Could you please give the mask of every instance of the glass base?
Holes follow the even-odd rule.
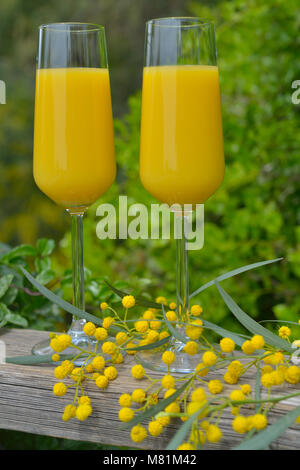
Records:
[[[195,371],[196,367],[201,361],[201,356],[202,355],[198,354],[191,356],[187,354],[183,351],[185,344],[178,341],[171,341],[172,346],[167,349],[173,351],[176,356],[175,360],[169,367],[162,362],[161,358],[164,350],[156,351],[147,350],[138,352],[136,355],[137,362],[139,362],[146,368],[152,370],[159,371],[167,373],[169,369],[170,373],[192,373]]]
[[[71,329],[68,333],[71,337],[72,343],[77,346],[85,350],[89,350],[89,339],[87,335],[82,331],[73,331]],[[50,346],[50,339],[39,342],[32,348],[32,354],[37,355],[52,355],[55,353]],[[70,355],[76,356],[81,352],[71,346],[63,351],[61,355],[63,356]],[[81,366],[85,362],[87,355],[83,355],[74,361],[74,365]],[[90,339],[90,349],[94,352],[96,344],[96,340]],[[99,343],[99,353],[101,350],[101,346]]]

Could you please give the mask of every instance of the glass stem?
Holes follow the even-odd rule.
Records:
[[[84,212],[78,212],[69,211],[72,219],[72,270],[73,292],[73,305],[82,310],[85,310],[84,285],[84,275],[83,252],[83,218]],[[86,320],[73,317],[73,319],[70,330],[73,333],[82,333],[83,325],[85,324]]]
[[[176,246],[176,280],[177,302],[177,311],[179,322],[188,322],[189,294],[188,260],[187,239],[187,232],[188,225],[187,220],[187,216],[180,213],[175,213],[175,229],[177,233]]]

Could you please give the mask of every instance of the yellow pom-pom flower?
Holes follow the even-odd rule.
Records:
[[[206,431],[206,436],[208,441],[212,443],[214,443],[219,442],[222,437],[222,433],[218,426],[214,425],[209,425],[208,429]]]
[[[108,308],[108,304],[106,302],[102,302],[100,305],[101,310],[106,310]]]
[[[199,387],[192,392],[191,397],[191,401],[202,402],[206,400],[206,393],[204,389],[205,388]]]
[[[239,415],[235,417],[232,423],[232,427],[235,432],[242,434],[246,433],[248,430],[248,421],[246,417]]]
[[[118,332],[116,336],[116,343],[119,345],[121,345],[127,341],[128,337],[126,333],[124,332]]]
[[[220,343],[220,347],[223,352],[228,353],[232,352],[235,348],[235,342],[230,338],[226,337],[222,339],[221,338],[219,345]]]
[[[184,351],[189,355],[194,355],[198,353],[199,349],[199,344],[194,341],[189,341],[185,344],[184,349]]]
[[[162,425],[159,421],[155,420],[156,421],[150,421],[148,427],[149,434],[155,437],[159,436],[162,432],[163,431],[163,427]]]
[[[104,369],[105,365],[105,361],[103,357],[101,356],[95,356],[97,357],[93,358],[92,363],[93,368],[97,370],[101,370]]]
[[[83,421],[85,420],[91,415],[92,411],[92,407],[88,404],[81,404],[83,405],[79,405],[76,410],[76,416],[78,420]]]
[[[145,333],[149,328],[149,324],[148,321],[144,320],[137,320],[134,325],[137,332],[141,333]]]
[[[242,386],[241,384],[241,388],[242,392],[246,395],[249,395],[251,392],[251,386],[248,384],[243,384]]]
[[[233,401],[244,401],[246,398],[242,390],[233,390],[230,394],[230,399]]]
[[[222,392],[223,388],[223,385],[221,381],[217,379],[215,380],[210,380],[208,384],[208,388],[210,392],[210,393],[214,394],[218,394]]]
[[[110,317],[112,316],[108,316],[104,318],[102,323],[102,327],[108,330],[114,321],[114,318]]]
[[[140,404],[144,402],[146,398],[146,392],[142,389],[136,389],[132,392],[131,397],[132,401],[133,401]]]
[[[60,358],[59,354],[55,353],[56,354],[53,354],[51,358],[53,362],[57,362],[61,359]]]
[[[165,351],[162,355],[162,360],[166,365],[170,365],[174,362],[176,358],[175,354],[171,351]]]
[[[171,310],[175,310],[177,306],[175,302],[171,302],[169,305],[169,307]]]
[[[250,340],[246,340],[242,345],[241,347],[243,352],[248,355],[251,355],[255,350],[255,348],[253,344]]]
[[[83,329],[84,333],[88,336],[91,336],[95,334],[96,328],[95,324],[91,322],[87,322],[84,326]]]
[[[285,379],[288,383],[293,384],[298,384],[300,381],[300,368],[297,366],[290,366],[286,371],[285,375]]]
[[[196,369],[195,369],[197,373],[197,375],[201,376],[202,377],[206,376],[209,372],[209,368],[203,363],[199,363],[196,367]]]
[[[59,396],[64,396],[66,394],[67,390],[67,388],[65,384],[61,382],[57,383],[53,386],[53,391],[54,395]]]
[[[142,425],[138,424],[131,429],[131,438],[133,442],[138,443],[143,441],[147,436],[147,431]]]
[[[203,312],[203,308],[199,305],[193,305],[191,308],[191,315],[195,316],[199,316]]]
[[[105,389],[108,386],[109,382],[107,377],[103,375],[99,375],[96,380],[95,382],[97,387],[101,389]]]
[[[129,394],[125,393],[120,396],[119,401],[120,406],[123,407],[129,408],[131,405],[131,396]]]
[[[64,412],[62,416],[62,420],[64,421],[68,421],[76,416],[76,406],[69,404],[64,408]]]
[[[178,318],[176,313],[172,310],[166,312],[166,317],[170,322],[174,322],[177,321]]]
[[[167,301],[165,297],[161,296],[157,297],[155,301],[160,304],[167,305]]]
[[[168,389],[174,389],[175,385],[175,380],[173,376],[169,375],[165,375],[162,379],[161,381],[163,388]]]
[[[103,343],[102,348],[103,353],[105,354],[112,355],[116,350],[116,344],[110,341],[106,341],[108,342]]]
[[[290,328],[286,326],[283,326],[279,328],[278,333],[280,337],[284,339],[288,339],[291,334],[291,330]]]
[[[54,374],[57,379],[60,380],[64,379],[67,375],[67,372],[64,367],[60,366],[59,366],[54,369]]]
[[[100,341],[104,341],[107,338],[108,334],[106,329],[102,327],[97,327],[94,334],[96,340]]]
[[[122,303],[123,307],[127,309],[132,308],[135,304],[135,300],[134,296],[130,295],[127,295],[122,298]]]
[[[142,365],[138,364],[131,368],[131,373],[134,378],[140,380],[138,379],[142,379],[145,375],[145,370]]]
[[[186,443],[183,443],[177,447],[177,450],[195,450],[195,446],[190,443],[184,442]]]
[[[214,365],[216,363],[217,359],[217,357],[215,353],[211,351],[207,351],[203,354],[202,359],[202,361],[205,365],[210,366]]]
[[[251,423],[253,427],[257,430],[261,430],[265,428],[267,425],[267,418],[265,415],[261,414],[258,413],[251,417]]]
[[[264,336],[259,335],[255,335],[251,338],[251,342],[255,350],[262,349],[265,345],[265,341],[263,337]]]
[[[117,370],[114,366],[110,366],[105,369],[104,370],[104,376],[110,381],[115,380],[118,374]]]
[[[123,422],[128,422],[132,420],[134,416],[134,410],[128,407],[124,407],[120,409],[119,414],[119,420]]]

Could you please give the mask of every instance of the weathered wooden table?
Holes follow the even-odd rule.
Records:
[[[9,364],[0,364],[0,429],[14,430],[62,438],[99,443],[117,446],[126,446],[133,447],[129,430],[121,430],[118,415],[119,408],[118,399],[121,393],[130,392],[146,384],[144,380],[138,382],[131,377],[130,370],[133,359],[129,359],[126,363],[119,367],[119,377],[104,391],[99,390],[94,384],[86,384],[86,392],[91,397],[93,405],[93,413],[87,421],[81,422],[74,419],[68,422],[62,421],[61,416],[64,406],[70,402],[69,394],[61,398],[55,397],[51,391],[56,380],[53,374],[54,365],[46,365],[28,366]],[[46,332],[16,329],[2,329],[0,333],[0,340],[5,342],[7,357],[30,354],[32,346],[37,342],[48,337]],[[232,429],[232,416],[229,411],[224,413],[220,424],[223,432],[223,437],[220,443],[206,446],[206,448],[223,449],[229,449],[237,445],[241,439]],[[271,447],[273,449],[300,449],[300,425],[289,428]],[[149,437],[138,446],[143,449],[164,449],[177,428],[175,422],[158,438]],[[300,405],[300,398],[296,397],[282,402],[272,411],[269,421],[273,422],[295,407]],[[298,391],[300,386],[285,385],[277,388],[271,394],[280,396]],[[243,377],[240,383],[250,383],[254,390],[255,384],[255,378],[249,370]],[[221,370],[210,372],[206,379],[220,378]],[[225,385],[225,392],[230,391],[234,386]],[[151,372],[151,375],[159,377],[159,373]]]

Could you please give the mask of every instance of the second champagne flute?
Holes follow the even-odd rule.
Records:
[[[107,191],[114,181],[116,170],[113,133],[113,125],[105,33],[103,26],[81,23],[55,23],[41,26],[39,30],[39,42],[37,62],[34,135],[34,178],[37,185],[48,197],[68,211],[72,219],[72,257],[73,279],[73,304],[80,309],[84,310],[83,217],[88,207]],[[89,339],[83,332],[84,320],[74,318],[69,333],[73,343],[80,347],[86,347]],[[32,349],[34,354],[50,354],[49,340],[37,345]]]
[[[187,215],[184,211],[184,204],[194,205],[204,203],[221,185],[224,175],[224,161],[221,107],[214,26],[211,22],[197,18],[179,18],[154,19],[146,24],[145,63],[143,74],[142,107],[140,154],[140,177],[143,185],[148,192],[162,202],[172,206],[178,233],[183,233],[182,237],[176,240],[177,313],[179,328],[189,321],[189,301],[187,241],[186,237]],[[184,343],[173,340],[170,347],[176,354],[176,361],[171,365],[170,370],[181,372],[193,371],[199,362],[199,358],[189,356],[183,352]],[[163,369],[159,354],[145,352],[140,356],[152,366]]]

